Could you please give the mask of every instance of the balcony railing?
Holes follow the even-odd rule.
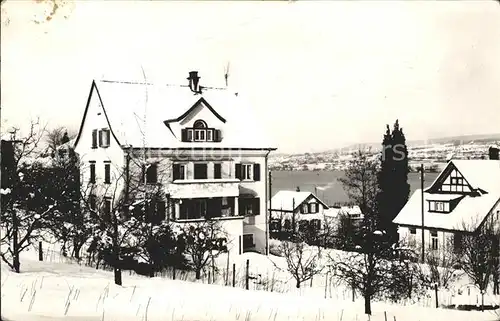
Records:
[[[199,179],[195,180],[176,180],[171,184],[169,186],[170,197],[179,199],[186,198],[218,197],[237,197],[239,194],[239,180],[235,179]]]

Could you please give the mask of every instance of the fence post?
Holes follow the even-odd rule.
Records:
[[[245,289],[248,290],[249,290],[249,259],[247,259],[246,264],[246,270],[245,285]]]
[[[328,280],[328,275],[329,271],[328,270],[325,276],[325,290],[324,297],[326,300],[327,296]]]
[[[235,287],[235,265],[237,264],[233,263],[232,276],[232,286]]]
[[[39,252],[38,250],[39,261],[43,261],[43,256],[42,241],[39,241],[39,250],[38,248]]]
[[[174,265],[173,270],[173,280],[176,280],[176,268]]]
[[[437,308],[439,307],[438,302],[438,287],[437,283],[434,284],[435,290],[435,307]]]
[[[386,311],[384,311],[384,315],[385,321],[387,321],[387,315]]]

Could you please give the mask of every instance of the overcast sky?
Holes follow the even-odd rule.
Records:
[[[32,20],[41,19],[45,6],[31,1],[8,1],[2,5],[1,86],[2,124],[20,125],[28,119],[38,115],[51,126],[63,125],[78,129],[93,79],[143,79],[141,65],[149,81],[175,83],[184,83],[189,70],[199,70],[202,85],[224,86],[224,67],[230,62],[229,83],[250,101],[262,121],[258,124],[249,124],[250,128],[266,130],[281,152],[302,152],[334,148],[353,143],[380,141],[386,124],[399,118],[409,140],[468,134],[499,133],[500,128],[500,4],[495,1],[419,1],[343,2],[339,1],[251,2],[153,2],[111,1],[75,2],[59,9],[52,20],[37,24]]]

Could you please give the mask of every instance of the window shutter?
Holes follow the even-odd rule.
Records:
[[[110,164],[105,164],[105,183],[110,183]]]
[[[157,215],[158,221],[164,220],[166,218],[165,213],[166,213],[165,208],[165,202],[163,201],[158,201],[156,202],[157,210]]]
[[[180,165],[178,164],[173,164],[173,180],[181,179],[180,178]]]
[[[214,163],[214,179],[220,179],[221,177],[221,164],[216,163],[215,165]]]
[[[97,148],[97,130],[93,130],[92,133],[92,148]]]
[[[259,215],[260,213],[260,198],[257,197],[253,199],[253,215]]]
[[[215,129],[214,132],[214,139],[212,139],[216,142],[220,142],[222,138],[221,135],[221,131],[217,129]]]
[[[304,208],[302,204],[300,206],[300,213],[303,214],[304,214]]]
[[[103,129],[104,135],[104,147],[109,147],[110,143],[110,131],[109,129],[105,129],[104,131]]]
[[[236,164],[235,169],[235,178],[236,178],[241,180],[242,176],[241,173],[242,175],[242,164]]]
[[[101,129],[99,132],[99,146],[101,147],[103,144],[103,138],[102,136],[103,132]]]
[[[96,175],[95,169],[95,165],[96,164],[92,163],[90,165],[90,183],[95,183],[95,173]]]
[[[254,164],[253,167],[253,180],[256,181],[260,181],[260,175],[261,173],[260,168],[260,164]]]
[[[241,216],[245,215],[244,210],[245,206],[245,202],[246,200],[242,198],[240,198],[238,204],[238,215]]]
[[[187,140],[187,129],[182,129],[181,132],[181,140],[182,142],[186,142]]]

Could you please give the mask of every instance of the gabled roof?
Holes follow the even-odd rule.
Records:
[[[424,225],[429,228],[436,228],[450,230],[476,230],[486,217],[500,202],[500,161],[496,160],[452,160],[434,182],[433,185],[440,182],[450,166],[455,166],[458,170],[474,189],[478,189],[485,192],[476,195],[452,193],[430,193],[430,188],[424,191]],[[400,225],[421,226],[421,189],[415,191],[407,203],[394,220],[393,222]],[[454,200],[459,202],[456,206],[450,213],[441,213],[429,212],[429,202],[427,202],[432,200],[441,201],[449,201]],[[465,229],[464,223],[469,228]]]
[[[280,191],[273,196],[271,200],[271,210],[282,211],[287,211],[291,212],[298,208],[299,206],[311,196],[313,197],[326,208],[328,208],[328,206],[316,196],[311,192],[306,192],[288,191],[284,190]]]
[[[226,89],[204,89],[202,93],[193,93],[188,86],[180,85],[163,85],[140,82],[128,82],[103,80],[93,82],[91,95],[96,93],[102,105],[111,128],[112,134],[122,147],[175,148],[243,148],[274,149],[253,114],[241,96],[233,93]],[[209,109],[221,122],[223,137],[222,142],[182,142],[174,133],[179,129],[176,123],[181,120],[200,105]],[[83,127],[83,122],[80,131]]]
[[[480,189],[488,192],[488,190],[500,190],[500,185],[499,181],[500,173],[500,161],[496,160],[451,160],[443,170],[436,178],[429,188],[425,191],[432,191],[436,185],[443,181],[445,177],[448,173],[450,168],[456,168],[462,175],[466,181],[470,184],[473,189]]]

